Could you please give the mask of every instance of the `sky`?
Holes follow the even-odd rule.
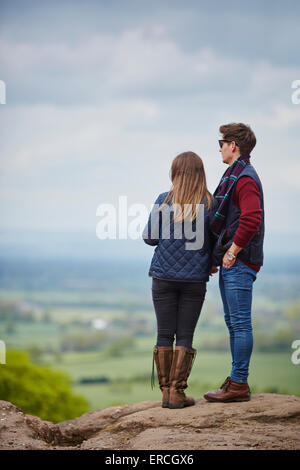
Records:
[[[144,204],[149,210],[159,194],[171,188],[169,172],[173,157],[189,149],[199,154],[204,163],[209,191],[213,192],[226,168],[222,162],[218,147],[219,125],[230,122],[243,122],[250,125],[257,137],[257,144],[250,157],[263,185],[265,206],[266,240],[274,250],[297,250],[300,228],[298,203],[300,199],[300,162],[299,155],[300,133],[300,105],[292,102],[292,82],[300,80],[299,25],[300,1],[174,1],[112,0],[61,1],[0,0],[0,79],[6,83],[6,104],[0,104],[0,241],[31,240],[33,244],[49,235],[84,233],[94,242],[97,222],[96,210],[100,204],[109,203],[118,208],[119,196],[127,196],[128,204]],[[114,240],[114,248],[125,242]]]

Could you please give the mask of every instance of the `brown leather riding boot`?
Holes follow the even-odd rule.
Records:
[[[184,346],[176,346],[173,356],[172,364],[170,374],[170,384],[169,407],[173,409],[177,408],[181,408],[194,405],[196,401],[191,397],[187,397],[184,392],[184,389],[187,388],[187,380],[191,371],[194,359],[196,355],[196,349],[190,349]]]
[[[173,353],[173,346],[163,346],[159,347],[155,346],[153,350],[153,359],[155,360],[159,385],[163,395],[162,400],[162,407],[166,409],[169,405],[169,391],[170,387],[169,378],[172,361]],[[152,383],[154,383],[154,377],[153,370],[152,375]]]
[[[213,402],[232,402],[249,401],[251,397],[250,389],[247,383],[240,383],[232,381],[230,377],[227,377],[225,381],[218,390],[210,391],[204,394],[204,398],[208,401]]]

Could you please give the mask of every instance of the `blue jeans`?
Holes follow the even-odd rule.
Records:
[[[220,266],[219,273],[219,286],[223,304],[225,321],[229,331],[230,339],[230,345],[232,360],[232,368],[230,376],[233,381],[246,384],[249,373],[249,366],[253,345],[253,336],[251,318],[252,294],[252,287],[258,273],[250,268],[244,263],[237,258],[234,265],[228,268]]]

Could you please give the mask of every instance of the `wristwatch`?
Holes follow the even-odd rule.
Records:
[[[231,261],[232,261],[236,258],[236,254],[235,256],[232,252],[227,252],[227,258]]]

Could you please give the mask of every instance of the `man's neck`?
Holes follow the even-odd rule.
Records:
[[[229,166],[231,166],[234,162],[236,160],[240,157],[240,154],[236,156],[233,156],[231,162],[228,163]]]

